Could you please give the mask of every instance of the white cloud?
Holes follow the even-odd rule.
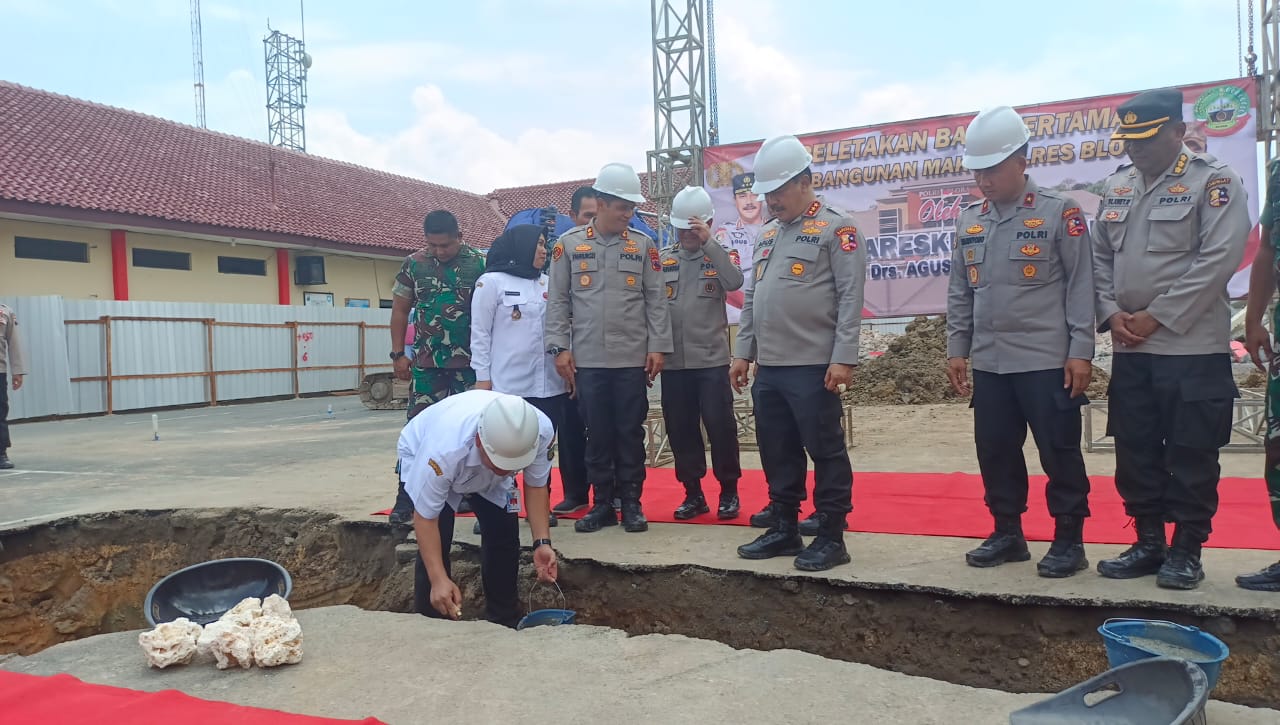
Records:
[[[457,108],[436,85],[423,85],[412,93],[413,121],[409,127],[382,138],[372,137],[352,128],[345,114],[335,110],[316,109],[308,114],[308,151],[316,154],[399,173],[483,194],[493,189],[592,176],[606,162],[616,160],[628,162],[643,170],[645,162],[644,151],[651,142],[648,115],[621,119],[608,134],[573,127],[547,128],[531,125],[513,135],[503,135],[486,126],[480,119]]]

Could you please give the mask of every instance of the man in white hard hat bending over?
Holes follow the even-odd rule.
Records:
[[[710,446],[713,473],[721,488],[716,518],[723,520],[738,518],[740,508],[737,486],[741,474],[736,421],[733,411],[733,396],[728,378],[729,352],[726,294],[742,287],[744,275],[731,258],[728,251],[712,238],[709,226],[715,209],[708,193],[702,187],[686,187],[673,198],[670,223],[676,228],[679,245],[667,248],[662,257],[664,291],[669,305],[674,352],[667,357],[662,376],[662,406],[668,439],[674,457],[676,477],[685,488],[685,499],[673,514],[676,519],[686,520],[711,512],[700,484],[707,468],[701,425],[705,425]]]
[[[519,523],[520,497],[513,474],[522,471],[528,521],[533,535],[533,560],[539,581],[555,582],[559,569],[549,536],[549,483],[553,426],[549,419],[520,397],[480,389],[449,396],[424,410],[406,425],[399,438],[398,450],[405,487],[414,504],[413,522],[420,552],[415,563],[415,609],[422,615],[458,619],[462,617],[462,592],[451,579],[449,552],[453,541],[454,514],[464,495],[470,494],[471,506],[482,527],[481,568],[487,620],[514,628],[520,618],[517,580],[519,561]]]
[[[640,503],[645,475],[644,421],[648,411],[647,389],[663,368],[664,354],[673,351],[667,306],[663,292],[659,251],[649,236],[627,228],[637,205],[644,202],[637,173],[627,164],[611,163],[603,167],[593,185],[597,201],[597,216],[589,223],[562,234],[552,250],[544,339],[548,352],[555,356],[557,371],[577,395],[587,430],[586,459],[588,479],[594,488],[594,507],[574,524],[577,532],[593,532],[619,523],[613,500],[616,493],[621,499],[623,529],[641,533],[649,528]]]
[[[752,390],[759,448],[774,516],[769,529],[754,541],[738,548],[739,556],[754,560],[796,554],[795,567],[810,572],[850,562],[843,536],[851,503],[852,471],[845,440],[839,394],[850,383],[858,358],[866,259],[866,248],[851,216],[819,200],[813,188],[809,153],[794,135],[766,140],[754,159],[754,193],[762,194],[774,218],[762,228],[753,256],[753,286],[745,296],[731,378],[735,391],[747,385],[750,363],[757,362],[757,374]],[[807,478],[806,451],[813,460],[815,477],[816,538],[805,549],[797,517]]]
[[[969,566],[988,567],[1031,559],[1020,520],[1027,507],[1028,474],[1022,449],[1029,425],[1048,481],[1045,498],[1055,522],[1054,541],[1037,567],[1040,577],[1065,578],[1087,567],[1082,535],[1090,488],[1081,451],[1081,406],[1088,402],[1084,392],[1090,382],[1094,347],[1092,258],[1088,232],[1080,207],[1070,197],[1038,187],[1026,174],[1029,130],[1018,113],[1006,105],[982,111],[968,126],[964,159],[985,199],[964,209],[959,218],[949,284],[947,374],[953,388],[962,396],[969,396],[968,363],[973,363],[972,401],[977,456],[985,490],[985,501],[995,521],[994,533],[965,557]]]

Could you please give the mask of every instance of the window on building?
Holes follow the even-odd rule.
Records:
[[[394,304],[392,299],[380,298],[379,303],[379,307],[383,309],[389,309],[393,308]]]
[[[86,263],[89,263],[89,245],[86,243],[26,237],[15,237],[15,257],[19,258]]]
[[[901,227],[901,223],[900,210],[896,208],[880,209],[878,216],[879,230],[880,235],[890,235],[897,234]]]
[[[265,260],[249,258],[224,256],[218,256],[218,272],[225,274],[234,274],[264,276],[267,274]]]
[[[186,270],[191,270],[191,255],[188,253],[139,248],[133,248],[132,253],[133,266],[159,269]]]

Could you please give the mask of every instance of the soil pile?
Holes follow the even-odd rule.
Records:
[[[918,317],[907,326],[905,333],[890,341],[881,356],[864,360],[855,372],[852,388],[845,393],[845,399],[855,404],[925,404],[958,400],[958,396],[951,389],[945,373],[946,347],[946,324],[944,316],[930,318]]]

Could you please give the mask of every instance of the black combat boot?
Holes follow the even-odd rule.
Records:
[[[685,483],[684,487],[686,492],[684,500],[674,513],[674,518],[678,520],[687,520],[710,511],[700,484],[696,483],[692,484]]]
[[[1020,516],[995,516],[995,530],[981,545],[966,553],[966,561],[969,566],[984,568],[996,566],[1004,563],[1028,561],[1031,557],[1022,529]]]
[[[605,527],[618,525],[617,511],[612,504],[613,496],[613,485],[606,486],[598,484],[594,486],[595,492],[595,503],[589,512],[575,522],[575,531],[585,533],[595,532]]]
[[[778,512],[774,503],[770,503],[757,513],[752,515],[749,520],[750,526],[754,528],[763,528],[768,529],[776,527],[778,520]]]
[[[1161,567],[1165,560],[1167,553],[1165,526],[1162,518],[1158,516],[1143,516],[1135,519],[1137,534],[1137,542],[1115,558],[1101,560],[1096,568],[1102,577],[1117,579],[1130,579],[1155,574]]]
[[[1088,567],[1089,563],[1085,555],[1082,531],[1085,518],[1079,516],[1058,516],[1055,520],[1055,532],[1053,541],[1047,554],[1037,565],[1038,574],[1042,577],[1051,578],[1062,578],[1069,577]]]
[[[643,532],[648,530],[648,523],[643,513],[641,503],[642,483],[630,483],[622,485],[622,522],[625,532]]]
[[[740,557],[746,559],[765,559],[780,556],[793,556],[802,552],[804,546],[798,530],[798,507],[785,507],[779,504],[770,504],[774,518],[774,525],[752,542],[738,547],[737,552]]]
[[[1186,590],[1195,589],[1204,578],[1204,574],[1200,559],[1202,543],[1207,539],[1208,525],[1178,523],[1176,527],[1171,546],[1164,562],[1157,572],[1157,585],[1162,588]]]
[[[1280,592],[1280,561],[1258,572],[1251,574],[1236,576],[1236,582],[1238,586],[1247,590],[1273,592]]]
[[[413,520],[414,506],[412,500],[405,490],[403,480],[398,483],[398,491],[394,505],[388,517],[388,523],[393,526],[401,526],[412,525]]]
[[[820,523],[819,515],[816,511],[805,519],[799,522],[799,530],[802,536],[815,536],[819,534],[821,524]],[[845,528],[847,531],[847,522]]]
[[[735,489],[722,488],[717,511],[717,520],[728,520],[735,519],[739,516],[740,510],[740,504],[738,495]]]
[[[847,551],[844,539],[844,531],[846,527],[846,517],[819,511],[815,516],[818,526],[815,537],[806,549],[797,556],[794,562],[795,568],[804,571],[825,571],[839,565],[849,563],[851,558]]]

